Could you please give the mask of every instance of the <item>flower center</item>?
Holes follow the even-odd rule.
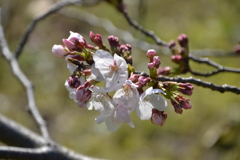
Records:
[[[115,60],[114,59],[114,64],[112,65],[113,64],[109,65],[109,74],[112,74],[118,70],[118,67]]]

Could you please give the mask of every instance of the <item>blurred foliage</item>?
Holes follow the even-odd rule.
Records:
[[[155,160],[176,160],[180,159],[189,160],[195,159],[202,160],[216,159],[221,160],[240,160],[240,137],[240,96],[230,93],[220,93],[195,86],[194,94],[190,98],[193,105],[193,109],[184,111],[183,115],[175,114],[170,103],[167,109],[168,119],[163,127],[152,125],[150,121],[142,121],[133,114],[133,121],[136,127],[134,130],[123,124],[117,132],[111,133],[106,130],[105,124],[97,125],[94,119],[99,113],[78,108],[76,103],[68,98],[68,92],[63,85],[69,74],[65,61],[52,55],[51,49],[54,44],[62,44],[61,39],[68,37],[70,30],[82,34],[89,43],[88,32],[101,33],[106,39],[108,33],[102,28],[94,27],[86,23],[67,18],[57,14],[53,14],[37,24],[19,59],[19,63],[24,72],[35,85],[36,101],[40,111],[48,123],[51,136],[56,141],[78,152],[95,157],[118,160],[122,159]],[[240,0],[194,0],[184,0],[180,1],[174,0],[165,1],[145,0],[132,0],[126,2],[130,16],[135,19],[147,29],[152,30],[161,38],[167,42],[175,38],[182,33],[188,34],[190,41],[190,47],[194,49],[203,49],[207,48],[232,50],[233,46],[237,44],[240,38],[240,23],[239,19],[240,9]],[[2,21],[7,39],[11,50],[14,51],[26,28],[34,16],[43,12],[58,0],[0,0],[3,17]],[[27,103],[25,92],[23,88],[16,79],[12,76],[11,69],[3,56],[0,60],[0,112],[37,132],[38,129],[26,111]],[[66,7],[74,9],[84,10],[100,17],[107,18],[120,28],[130,32],[137,38],[153,43],[151,39],[146,37],[129,26],[121,14],[104,1],[97,5],[84,7],[78,6]],[[226,84],[240,86],[239,75],[227,73],[223,73],[209,78],[200,78],[205,81],[209,81],[219,85]],[[145,52],[133,47],[133,59],[137,70],[147,70]],[[215,57],[211,59],[225,66],[240,68],[240,57]],[[170,61],[168,56],[164,56],[159,53],[163,66],[174,66]],[[200,71],[205,71],[212,69],[193,63],[193,68]]]

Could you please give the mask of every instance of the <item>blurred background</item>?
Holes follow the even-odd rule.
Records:
[[[94,157],[118,160],[127,159],[150,160],[194,160],[211,160],[215,159],[222,160],[240,160],[240,96],[232,93],[221,93],[195,86],[194,93],[190,98],[193,106],[191,110],[185,110],[182,115],[176,114],[170,103],[167,108],[168,118],[165,125],[161,127],[151,124],[151,121],[141,121],[133,112],[132,117],[135,128],[131,128],[127,125],[122,125],[118,131],[113,133],[107,131],[105,124],[97,125],[94,120],[99,113],[85,109],[80,109],[74,101],[68,98],[68,92],[65,88],[64,82],[70,75],[64,59],[53,56],[51,49],[54,44],[62,44],[61,39],[69,37],[69,31],[77,32],[84,36],[88,43],[91,43],[88,37],[89,31],[101,34],[106,45],[110,30],[106,29],[109,21],[118,28],[126,31],[136,38],[146,42],[154,44],[152,40],[130,27],[122,15],[108,3],[103,1],[95,6],[69,6],[61,10],[61,14],[55,13],[40,21],[31,35],[19,59],[19,64],[23,71],[33,83],[35,87],[35,96],[37,105],[44,118],[48,123],[49,130],[52,138],[57,142],[80,153]],[[127,9],[131,17],[147,29],[152,31],[165,41],[176,40],[181,33],[187,34],[190,40],[190,49],[222,49],[231,52],[233,48],[240,40],[240,0],[234,0],[184,0],[180,1],[176,0],[161,1],[151,0],[132,0],[126,2]],[[31,22],[33,18],[49,9],[58,0],[0,0],[0,5],[2,9],[2,22],[10,49],[14,52],[26,28]],[[38,129],[26,110],[27,102],[24,88],[12,75],[10,67],[2,55],[0,61],[0,112],[10,118],[39,133]],[[195,77],[220,85],[227,84],[240,87],[239,74],[227,73],[222,73],[209,78]],[[132,47],[134,66],[136,70],[147,71],[147,59],[144,55],[149,48],[140,49],[137,45]],[[210,59],[228,67],[240,68],[240,57],[227,56],[215,57],[210,57]],[[158,51],[163,66],[168,66],[174,67],[169,55],[165,55]],[[191,63],[194,69],[200,71],[209,71],[213,69],[199,64]],[[101,19],[92,19],[93,14]],[[122,36],[117,31],[115,36]],[[190,77],[189,73],[182,77]],[[127,42],[120,40],[123,44]],[[70,15],[76,18],[69,18]]]

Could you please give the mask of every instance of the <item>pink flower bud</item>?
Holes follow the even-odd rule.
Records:
[[[80,44],[85,44],[86,42],[84,38],[78,33],[70,31],[70,37],[69,35],[68,40],[74,43],[75,44],[82,43]]]
[[[102,43],[102,38],[100,34],[94,34],[91,30],[89,36],[92,42],[96,45],[100,47],[104,46],[103,41]]]
[[[52,52],[55,56],[59,57],[63,57],[68,55],[68,49],[66,48],[62,45],[54,45],[52,48]]]
[[[79,102],[85,102],[90,99],[92,92],[88,89],[84,88],[83,85],[79,87],[78,86],[76,93],[76,100]]]
[[[153,109],[152,111],[152,115],[151,119],[152,123],[160,126],[163,126],[167,118],[167,113],[163,111],[158,111],[157,109]]]
[[[192,84],[188,83],[179,83],[178,86],[179,86],[178,91],[182,93],[183,94],[190,96],[192,95],[192,90],[193,92],[194,86]]]
[[[154,56],[153,58],[153,62],[156,68],[159,68],[160,64],[161,64],[159,56]]]
[[[67,48],[72,51],[76,50],[77,48],[75,44],[67,39],[62,39],[62,41]]]
[[[156,54],[157,54],[155,50],[151,49],[149,49],[146,54],[146,56],[149,58],[153,58],[151,57],[156,56]]]
[[[169,49],[171,49],[171,50],[175,48],[176,46],[176,45],[175,41],[171,40],[168,44]]]
[[[112,35],[108,37],[108,40],[111,47],[116,48],[120,46],[119,39],[119,38]]]
[[[182,62],[183,59],[181,55],[177,54],[176,55],[172,55],[171,58],[172,61],[178,64],[181,62]]]
[[[171,68],[169,67],[163,67],[165,68],[159,67],[157,71],[157,75],[167,75],[171,74]]]
[[[125,46],[127,45],[121,45],[120,48],[120,52],[123,53],[128,51],[128,47]]]
[[[149,62],[148,64],[148,68],[151,70],[153,70],[155,68],[155,64],[153,62]]]
[[[187,35],[183,34],[180,34],[182,35],[178,36],[178,41],[181,47],[186,47],[188,44],[188,39]]]
[[[172,100],[171,99],[171,103],[174,107],[175,112],[179,114],[182,114],[183,112],[183,110],[180,104],[179,105],[176,101]]]
[[[178,95],[174,98],[176,99],[172,99],[171,102],[174,107],[176,113],[182,114],[182,108],[187,109],[191,109],[192,107],[191,103],[189,99],[184,97],[180,95]]]
[[[127,47],[129,52],[131,52],[132,48],[133,47],[129,44],[124,45]]]
[[[136,74],[132,74],[129,79],[130,80],[133,82],[137,82],[137,81],[139,77],[140,76]]]
[[[70,87],[73,88],[78,88],[81,84],[81,83],[78,77],[76,76],[72,77],[69,77],[67,81]]]
[[[145,76],[141,76],[138,78],[138,82],[143,85],[145,85],[150,82],[150,78],[144,77]]]

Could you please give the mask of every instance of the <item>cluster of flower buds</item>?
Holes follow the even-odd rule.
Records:
[[[188,83],[184,83],[170,82],[159,82],[159,85],[161,89],[165,91],[166,95],[164,96],[169,99],[170,99],[171,103],[174,107],[176,113],[181,114],[183,113],[183,109],[191,109],[192,107],[190,100],[187,98],[186,98],[179,94],[179,92],[185,95],[190,96],[192,95],[193,91],[194,88],[192,84]]]
[[[64,84],[69,92],[69,97],[78,103],[79,108],[87,108],[90,110],[94,109],[99,112],[99,116],[95,119],[98,124],[104,122],[106,125],[108,130],[114,132],[119,128],[121,124],[126,123],[133,129],[134,125],[131,119],[131,113],[136,112],[137,116],[142,120],[151,120],[152,123],[161,126],[163,126],[167,118],[167,114],[165,111],[167,104],[165,98],[170,99],[177,113],[182,113],[182,108],[187,109],[191,108],[190,100],[177,93],[179,92],[186,95],[191,95],[193,88],[192,84],[187,84],[168,82],[159,82],[156,80],[159,74],[166,75],[170,74],[170,67],[160,68],[160,59],[155,50],[149,49],[145,55],[151,60],[148,64],[149,72],[150,77],[135,73],[132,64],[132,49],[130,44],[120,44],[118,37],[113,36],[109,36],[108,39],[110,45],[110,49],[103,43],[101,35],[90,32],[89,36],[91,40],[96,46],[87,44],[85,39],[79,34],[71,31],[68,39],[63,39],[64,45],[54,45],[51,52],[58,57],[66,57],[67,66],[71,74]]]
[[[158,73],[157,71],[161,63],[159,56],[157,56],[157,52],[155,50],[151,49],[149,49],[146,54],[147,58],[148,57],[150,61],[148,64],[148,68],[150,72],[150,76],[151,78],[155,78],[159,75],[156,74]]]
[[[180,34],[182,35],[178,36],[178,42],[180,46],[180,48],[179,49],[174,41],[170,41],[168,45],[169,49],[171,50],[173,55],[171,56],[171,60],[178,65],[178,68],[176,68],[173,74],[183,74],[188,72],[189,71],[188,56],[189,52],[188,41],[189,41],[187,36],[184,34]]]

